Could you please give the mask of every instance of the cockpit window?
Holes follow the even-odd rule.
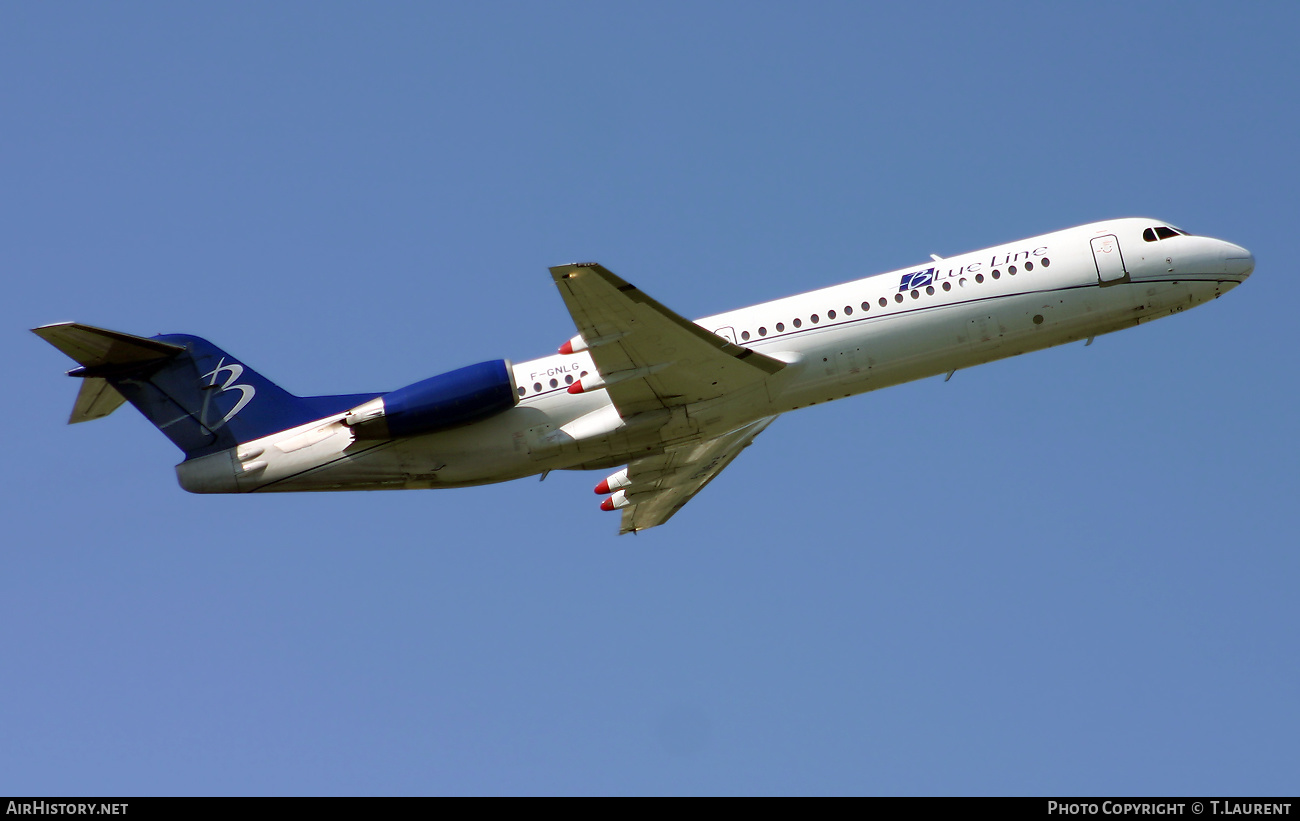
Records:
[[[1145,229],[1142,235],[1143,241],[1152,242],[1162,240],[1185,234],[1186,233],[1167,226],[1156,226],[1158,227]]]

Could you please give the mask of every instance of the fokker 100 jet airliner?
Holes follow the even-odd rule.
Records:
[[[1254,269],[1253,255],[1236,244],[1187,233],[1159,220],[1132,218],[1089,224],[806,293],[690,322],[597,263],[568,264],[549,269],[579,332],[548,357],[515,364],[498,359],[451,371],[387,393],[294,397],[206,340],[188,335],[134,336],[74,323],[46,325],[33,331],[80,364],[69,374],[83,379],[70,423],[101,418],[128,400],[180,448],[186,457],[176,468],[182,488],[195,493],[440,488],[500,482],[558,469],[619,469],[598,484],[602,510],[621,510],[621,534],[662,525],[718,474],[781,413],[1126,328],[1207,302],[1243,282]]]

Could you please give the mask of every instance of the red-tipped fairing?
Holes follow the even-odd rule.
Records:
[[[624,468],[601,481],[595,488],[595,493],[599,495],[608,494],[619,489],[628,487],[631,483],[628,477],[628,469]]]
[[[598,390],[607,386],[607,382],[598,374],[587,374],[569,386],[567,390],[569,394],[579,394]]]
[[[588,347],[580,334],[573,337],[560,346],[558,353],[562,355],[569,355],[586,350]]]
[[[607,511],[611,511],[627,507],[632,503],[627,497],[625,491],[620,490],[615,493],[604,500],[600,506],[601,510]]]

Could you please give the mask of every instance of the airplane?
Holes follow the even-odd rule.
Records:
[[[1095,337],[1183,311],[1218,297],[1253,273],[1254,256],[1239,245],[1190,233],[1158,219],[1126,218],[1084,225],[919,265],[690,321],[593,261],[556,266],[549,271],[579,331],[553,355],[519,363],[498,358],[425,379],[388,393],[294,397],[204,338],[179,334],[141,337],[70,322],[40,326],[32,331],[77,362],[81,386],[69,424],[105,417],[128,400],[181,449],[185,458],[176,468],[181,488],[196,493],[448,488],[500,482],[560,470],[618,469],[596,486],[602,511],[621,511],[620,535],[666,523],[782,413],[1045,348]]]

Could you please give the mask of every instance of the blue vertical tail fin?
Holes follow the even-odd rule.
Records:
[[[177,334],[145,338],[74,323],[61,323],[37,328],[32,331],[82,365],[69,373],[85,380],[70,422],[85,421],[107,415],[125,400],[130,402],[186,454],[187,459],[223,450],[347,409],[371,396],[297,397],[287,392],[203,338]]]

